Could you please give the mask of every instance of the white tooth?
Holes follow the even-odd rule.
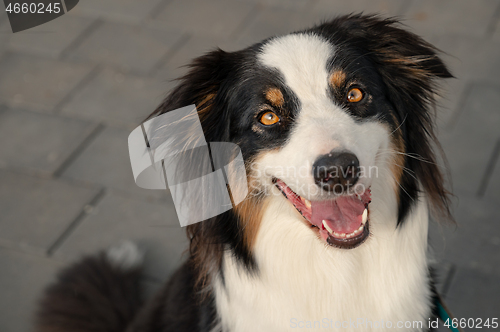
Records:
[[[348,238],[352,237],[352,233],[348,234],[344,237]]]
[[[362,231],[364,227],[364,225],[360,225],[360,226],[357,231]]]
[[[346,234],[345,233],[341,233],[340,236],[340,238],[346,238]]]
[[[333,232],[333,236],[337,238],[341,237],[340,236],[340,234],[336,232]]]
[[[309,210],[311,207],[311,202],[308,200],[304,200],[305,207],[306,206]]]
[[[334,233],[333,231],[328,225],[325,219],[324,221],[323,219],[322,223],[325,228],[330,234]]]
[[[365,209],[362,216],[362,224],[364,225],[366,223],[368,215],[368,211],[365,207]]]

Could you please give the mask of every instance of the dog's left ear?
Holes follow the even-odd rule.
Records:
[[[381,65],[381,73],[386,84],[397,89],[403,89],[407,94],[421,93],[421,97],[428,97],[427,94],[434,93],[434,80],[438,78],[452,78],[453,76],[443,62],[438,56],[438,50],[420,37],[412,33],[401,28],[399,24],[396,20],[388,19],[378,19],[374,17],[367,18],[365,29],[370,52],[373,59]]]
[[[225,112],[226,102],[232,88],[230,81],[230,76],[239,69],[235,66],[235,62],[239,56],[239,52],[226,52],[220,49],[216,49],[194,59],[190,64],[186,66],[189,70],[185,75],[177,79],[177,86],[148,118],[148,119],[172,110],[193,104],[196,106],[207,141],[223,141],[226,139],[224,131],[227,126],[222,124],[228,123],[223,119],[227,116],[227,112]]]
[[[400,138],[404,144],[403,151],[398,151],[405,154],[405,167],[411,170],[415,175],[404,172],[399,182],[401,187],[399,197],[400,202],[399,221],[401,223],[418,197],[419,191],[423,190],[427,195],[431,209],[438,218],[443,219],[453,220],[450,210],[449,193],[444,187],[444,177],[438,165],[433,147],[441,149],[434,133],[434,115],[431,111],[435,109],[435,97],[437,93],[437,80],[443,78],[449,78],[453,76],[438,55],[438,50],[418,36],[403,29],[396,20],[359,15],[356,22],[362,26],[362,30],[352,29],[358,31],[362,31],[362,40],[367,54],[377,65],[378,70],[386,87],[387,97],[393,106],[399,122]]]

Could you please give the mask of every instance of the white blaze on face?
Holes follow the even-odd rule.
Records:
[[[375,176],[375,157],[378,150],[389,146],[389,136],[386,127],[378,121],[366,121],[356,122],[354,118],[333,102],[329,95],[329,75],[327,65],[335,55],[335,49],[333,45],[319,36],[308,34],[294,34],[274,39],[265,45],[257,58],[264,65],[278,70],[284,78],[284,83],[297,97],[300,103],[300,108],[288,141],[280,150],[269,153],[261,159],[259,167],[268,175],[280,178],[298,194],[311,199],[320,198],[312,174],[312,166],[317,158],[332,151],[349,151],[355,154],[359,160],[361,169],[365,174],[360,179],[358,183],[368,187]]]

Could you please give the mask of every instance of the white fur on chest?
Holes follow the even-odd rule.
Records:
[[[300,216],[287,206],[288,202],[284,199],[272,198],[272,202],[264,215],[254,251],[259,270],[257,275],[251,276],[233,260],[230,254],[225,255],[224,267],[225,289],[218,280],[214,285],[218,312],[221,318],[221,325],[228,331],[280,331],[319,330],[366,331],[386,331],[380,324],[393,324],[388,330],[397,330],[397,324],[410,324],[418,328],[405,330],[421,330],[414,321],[421,321],[425,330],[430,312],[430,295],[427,268],[427,245],[428,215],[426,203],[421,199],[402,227],[396,230],[396,201],[390,186],[376,188],[372,188],[374,199],[370,206],[371,235],[367,242],[355,249],[343,250],[329,247],[322,243],[310,229],[300,220]],[[352,321],[364,320],[366,325],[361,324],[353,329]],[[341,328],[341,322],[350,322]],[[372,322],[372,329],[368,321]]]

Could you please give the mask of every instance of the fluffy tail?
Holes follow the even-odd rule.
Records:
[[[96,256],[88,257],[61,272],[56,283],[48,288],[42,299],[36,319],[36,332],[123,332],[142,304],[139,281],[141,273],[142,255],[136,245],[130,242],[125,242]]]

